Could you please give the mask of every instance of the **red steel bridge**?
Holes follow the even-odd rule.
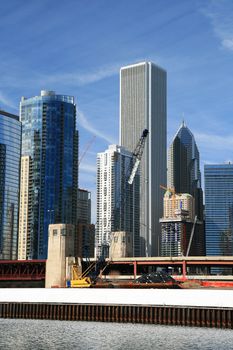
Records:
[[[228,275],[233,275],[233,256],[211,256],[205,257],[157,257],[123,258],[110,260],[106,259],[109,265],[108,270],[110,271],[115,269],[121,274],[132,274],[136,279],[136,276],[144,272],[149,267],[160,267],[173,269],[173,271],[179,271],[178,273],[184,280],[189,274],[208,275],[211,268],[225,268],[231,271]],[[46,260],[0,260],[0,281],[44,281],[45,279]],[[95,261],[95,259],[90,259],[91,261]]]
[[[0,281],[40,281],[45,280],[45,272],[46,260],[0,260]]]
[[[129,267],[133,268],[133,274],[135,278],[139,274],[144,270],[149,267],[155,266],[160,267],[169,268],[174,271],[175,270],[180,271],[179,273],[185,278],[190,272],[193,274],[208,274],[211,268],[217,268],[215,269],[224,268],[230,270],[230,274],[232,275],[233,267],[233,256],[191,256],[187,257],[181,256],[183,257],[141,257],[123,258],[113,259],[109,261],[110,266],[116,266],[120,270]]]

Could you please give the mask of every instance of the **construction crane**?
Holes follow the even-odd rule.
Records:
[[[95,134],[86,145],[83,152],[80,157],[78,164],[79,166],[80,164],[87,152],[90,147],[93,143],[96,137]]]
[[[146,139],[148,135],[148,129],[144,129],[140,139],[133,153],[133,167],[130,175],[128,181],[129,184],[132,185],[133,181],[141,160],[145,145]]]
[[[91,286],[92,282],[91,283],[91,278],[87,276],[90,271],[94,266],[95,263],[93,263],[82,273],[80,272],[77,264],[73,264],[71,272],[71,279],[66,281],[68,282],[66,283],[67,287],[76,288],[87,288]]]

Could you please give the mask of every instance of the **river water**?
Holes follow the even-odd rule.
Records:
[[[227,350],[233,349],[233,332],[229,330],[198,328],[193,328],[173,326],[146,325],[136,324],[100,323],[100,322],[56,321],[38,320],[0,319],[0,349],[3,350],[13,349],[18,350],[29,350],[60,349],[65,350],[86,349],[121,350],[119,349],[134,350],[154,349],[172,350],[177,349],[181,350],[186,349],[192,350],[196,349],[207,350]]]

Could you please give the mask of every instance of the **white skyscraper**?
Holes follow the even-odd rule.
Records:
[[[120,73],[120,144],[130,151],[133,151],[138,141],[143,130],[148,128],[149,134],[146,143],[145,148],[140,166],[140,236],[141,256],[157,256],[159,253],[159,240],[160,230],[159,219],[162,215],[163,207],[163,194],[160,188],[160,184],[166,184],[166,81],[166,71],[150,62],[143,62],[121,68]]]
[[[97,216],[96,233],[95,254],[98,256],[108,256],[108,248],[111,237],[111,232],[118,231],[125,231],[131,233],[133,237],[134,255],[139,256],[139,176],[136,174],[133,184],[129,185],[127,181],[132,167],[132,153],[117,145],[112,145],[104,152],[97,154]]]

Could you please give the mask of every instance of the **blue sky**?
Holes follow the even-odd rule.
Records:
[[[86,188],[92,191],[94,200],[96,183],[95,176],[96,153],[105,150],[110,143],[118,143],[119,115],[119,70],[121,66],[144,60],[151,60],[167,70],[168,78],[168,145],[184,117],[186,123],[193,133],[199,148],[202,164],[228,161],[233,159],[232,153],[233,145],[233,0],[94,0],[37,0],[9,0],[0,2],[0,108],[17,113],[21,96],[31,97],[39,94],[41,89],[55,90],[57,93],[75,96],[78,109],[78,128],[80,132],[80,155],[94,133],[97,137],[80,164],[80,187]],[[95,217],[95,206],[93,202],[93,221]]]

